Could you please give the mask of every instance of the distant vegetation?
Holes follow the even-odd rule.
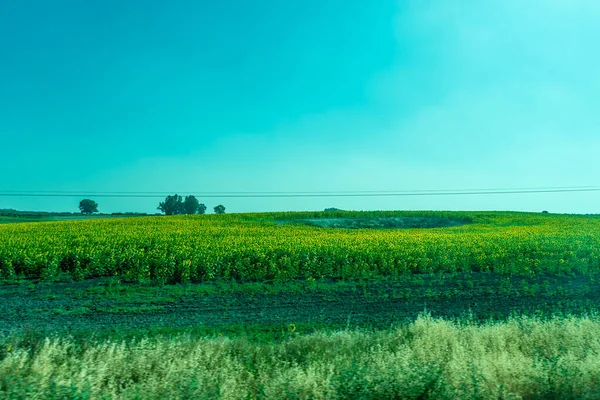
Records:
[[[205,214],[207,207],[206,205],[198,201],[195,196],[191,195],[183,197],[176,194],[167,196],[164,201],[159,203],[157,209],[168,215],[180,215]],[[219,205],[214,208],[215,214],[221,214],[225,212],[225,206]]]
[[[412,228],[417,229],[428,228],[426,229],[436,228],[440,228],[464,225],[472,222],[467,218],[459,219],[424,217],[381,217],[372,216],[368,217],[348,217],[318,218],[312,218],[293,221],[289,221],[307,225],[331,228],[352,229],[407,229]]]
[[[94,201],[90,199],[85,199],[80,201],[79,208],[82,214],[87,214],[89,215],[98,212],[98,204]]]
[[[92,215],[70,212],[49,212],[27,211],[23,211],[11,209],[0,209],[0,224],[7,223],[41,222],[48,221],[67,221],[76,220],[99,219],[115,217],[130,217],[147,216],[152,214],[133,212],[117,212],[109,214],[97,213]]]
[[[64,212],[52,212],[30,211],[23,211],[12,209],[0,209],[0,216],[11,217],[18,217],[29,218],[49,216],[68,216],[77,215],[80,213]]]

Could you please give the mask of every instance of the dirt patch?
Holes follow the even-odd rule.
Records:
[[[282,223],[287,223],[300,224],[328,228],[355,229],[424,229],[454,227],[469,224],[470,222],[465,220],[444,218],[422,217],[357,217],[355,218],[322,218],[302,219],[291,221],[282,221]]]
[[[296,281],[284,284],[252,283],[226,283],[187,285],[150,286],[117,283],[113,280],[99,279],[91,282],[5,284],[0,286],[0,334],[6,334],[31,331],[42,332],[79,332],[83,331],[143,329],[160,327],[181,328],[199,327],[220,329],[232,325],[259,326],[261,330],[274,325],[302,324],[309,326],[352,326],[386,328],[392,324],[416,318],[418,314],[426,311],[435,316],[456,317],[469,314],[478,319],[505,318],[512,313],[550,316],[555,313],[585,313],[597,309],[596,304],[600,304],[600,278],[591,276],[547,277],[536,276],[522,277],[480,273],[451,274],[413,275],[392,280],[354,281]]]

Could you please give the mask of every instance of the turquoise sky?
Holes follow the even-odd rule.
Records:
[[[591,0],[390,1],[386,0],[123,1],[0,0],[0,191],[160,191],[183,194],[191,192],[460,189],[600,185],[600,54],[597,50],[600,33],[600,2]],[[285,210],[316,210],[328,207],[351,209],[423,209],[520,210],[589,213],[600,213],[600,192],[588,193],[396,198],[202,199],[210,208],[222,202],[230,212]],[[76,211],[79,198],[0,198],[0,208]],[[159,199],[97,199],[101,211],[154,211]]]

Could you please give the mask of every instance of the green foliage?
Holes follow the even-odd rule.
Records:
[[[182,205],[183,209],[183,214],[196,214],[198,211],[200,204],[198,200],[192,195],[188,195],[190,196],[186,196],[184,201]]]
[[[214,213],[217,214],[224,214],[225,212],[225,206],[221,205],[218,205],[214,207]]]
[[[94,201],[90,199],[82,199],[79,204],[79,208],[82,214],[91,214],[97,212],[98,212],[98,204]]]
[[[207,207],[199,202],[195,196],[191,195],[185,197],[185,199],[176,194],[166,198],[165,201],[159,203],[157,209],[168,215],[175,215],[186,214],[190,215],[195,214],[204,214]]]
[[[167,215],[174,215],[183,214],[185,210],[182,197],[176,194],[174,195],[170,195],[166,197],[164,202],[160,202],[157,209],[161,211]]]

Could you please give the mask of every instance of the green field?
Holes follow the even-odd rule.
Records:
[[[86,398],[495,398],[598,398],[600,385],[593,372],[598,365],[600,284],[600,217],[594,216],[499,212],[334,212],[244,214],[124,218],[16,223],[0,225],[0,398]]]
[[[78,279],[108,276],[120,276],[129,281],[165,283],[204,282],[216,279],[251,281],[287,281],[295,279],[395,277],[406,274],[470,272],[490,272],[503,274],[570,273],[584,273],[600,271],[600,218],[596,216],[580,216],[519,213],[384,212],[337,212],[333,213],[288,213],[151,217],[0,225],[0,279],[29,278],[55,279],[64,273]],[[423,228],[365,228],[351,229],[315,226],[314,220],[356,219],[381,221],[386,218],[394,220],[423,219]],[[434,225],[449,221],[449,227],[429,228],[432,220]]]

